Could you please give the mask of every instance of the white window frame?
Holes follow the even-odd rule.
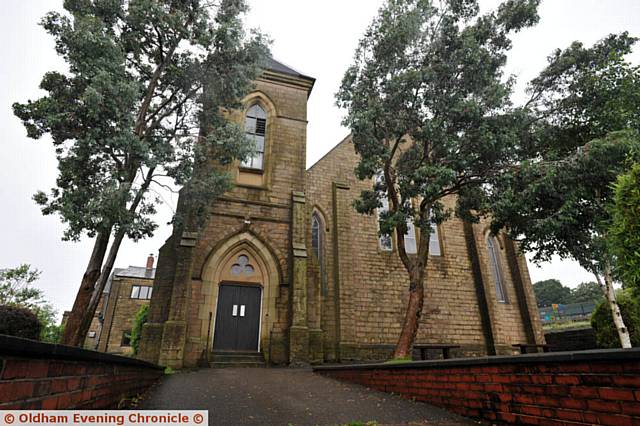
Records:
[[[130,297],[132,299],[139,299],[140,291],[140,285],[133,285],[131,290]]]
[[[265,167],[266,136],[267,134],[267,114],[264,108],[259,104],[253,104],[247,111],[244,118],[245,122],[245,135],[254,142],[258,140],[257,138],[262,137],[262,147],[255,152],[253,156],[241,162],[241,168],[256,171],[264,171]],[[258,120],[264,120],[264,134],[257,133],[257,124]],[[253,120],[253,126],[249,125]],[[257,165],[253,163],[258,163]]]
[[[439,233],[439,229],[438,224],[432,221],[430,229],[429,246],[429,255],[438,257],[442,256],[442,248],[440,242]]]
[[[408,218],[406,222],[407,229],[407,233],[404,235],[405,251],[408,254],[417,254],[417,243],[418,245],[416,229],[414,224],[412,218]]]

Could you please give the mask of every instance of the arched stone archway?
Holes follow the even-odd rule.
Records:
[[[230,238],[220,245],[210,254],[203,267],[202,282],[204,301],[200,308],[199,317],[204,320],[201,332],[203,339],[208,339],[207,344],[208,351],[214,348],[216,335],[216,322],[222,285],[241,287],[252,287],[260,289],[260,313],[258,349],[263,351],[268,357],[270,331],[277,319],[276,301],[280,282],[280,276],[277,262],[268,247],[254,235],[248,232],[243,232]],[[213,321],[209,323],[209,314]]]

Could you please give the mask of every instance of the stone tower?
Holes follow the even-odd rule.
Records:
[[[315,80],[271,59],[255,83],[255,90],[242,101],[243,111],[238,112],[238,120],[244,122],[247,135],[255,140],[258,149],[256,155],[235,167],[235,187],[212,205],[212,215],[205,229],[201,233],[184,232],[171,238],[161,250],[148,321],[143,330],[140,358],[176,368],[200,365],[210,360],[213,351],[260,352],[267,362],[280,364],[308,362],[309,332],[307,325],[307,271],[305,185],[307,102]]]

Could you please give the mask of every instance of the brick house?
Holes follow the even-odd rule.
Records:
[[[395,238],[378,238],[377,218],[358,214],[352,207],[353,200],[372,183],[359,181],[353,173],[358,158],[348,137],[312,166],[306,170],[307,101],[316,80],[272,59],[255,85],[255,90],[243,100],[244,109],[236,115],[258,147],[257,155],[234,168],[236,186],[211,206],[212,215],[205,230],[199,233],[185,232],[174,243],[181,252],[168,255],[169,239],[160,251],[160,266],[168,265],[155,274],[148,323],[143,328],[140,358],[176,368],[200,365],[228,352],[258,353],[269,363],[279,364],[383,359],[391,354],[398,337],[408,296],[408,277],[396,253]],[[448,343],[461,345],[458,355],[472,355],[512,353],[512,343],[543,343],[544,339],[526,262],[512,241],[502,236],[490,237],[486,223],[470,224],[454,218],[431,230],[431,252],[425,281],[426,299],[418,341],[424,343]],[[123,335],[129,328],[136,310],[143,301],[131,302],[132,286],[150,285],[154,273],[143,276],[138,267],[115,272],[104,309],[104,324],[109,324],[110,332],[100,332],[98,348],[110,352],[123,351]],[[180,253],[192,253],[193,264],[184,264]],[[409,248],[416,237],[410,234],[405,237]],[[183,285],[175,277],[179,274],[189,277]]]

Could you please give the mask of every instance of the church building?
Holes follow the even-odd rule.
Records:
[[[316,80],[272,59],[255,84],[255,90],[243,100],[244,110],[239,115],[248,136],[255,140],[258,150],[254,156],[235,167],[235,187],[213,203],[208,225],[200,234],[184,233],[179,243],[180,249],[192,253],[193,263],[187,267],[191,282],[184,290],[172,287],[171,281],[162,281],[162,264],[158,264],[150,304],[150,316],[142,335],[140,358],[176,368],[206,365],[232,353],[257,355],[266,362],[278,365],[387,359],[392,353],[401,328],[408,297],[408,276],[397,255],[395,238],[379,238],[377,217],[357,214],[351,203],[372,183],[359,181],[353,173],[358,160],[349,136],[316,163],[306,170],[307,102]],[[456,355],[510,354],[515,343],[543,343],[543,336],[526,262],[514,243],[503,236],[491,237],[486,223],[472,224],[453,218],[432,229],[430,255],[425,282],[425,304],[417,342],[460,345]],[[409,251],[416,243],[415,229],[404,237]],[[177,258],[170,267],[179,270],[186,267]]]

